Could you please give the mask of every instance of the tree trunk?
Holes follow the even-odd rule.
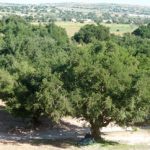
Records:
[[[39,119],[40,117],[40,113],[39,112],[35,112],[32,117],[32,121],[31,119],[33,125],[33,129],[34,128],[38,127],[41,123]]]
[[[101,139],[101,134],[99,126],[96,124],[91,123],[91,131],[92,137],[96,140]]]

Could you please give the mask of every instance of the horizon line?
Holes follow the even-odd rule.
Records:
[[[108,4],[123,5],[135,6],[146,7],[150,7],[150,5],[142,4],[144,5],[140,4],[136,4],[122,3],[118,3],[112,2],[114,3],[110,2],[92,2],[94,3],[90,2],[91,3],[87,2],[51,2],[45,3],[47,2],[40,3],[42,2],[38,3],[39,2],[35,3],[30,2],[32,3],[28,2],[30,3],[21,3],[15,2],[17,3],[13,2],[0,2],[2,4],[12,4],[16,5],[14,4],[19,5],[39,5],[43,4],[41,5],[48,4],[61,4],[66,3],[70,4],[68,3],[82,4]]]

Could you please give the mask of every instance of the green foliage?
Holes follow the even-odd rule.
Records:
[[[122,37],[115,37],[117,36],[112,37],[113,41],[120,45],[121,46],[125,47],[131,55],[135,56],[136,57],[150,57],[150,49],[149,44],[150,46],[150,40],[148,39],[143,39],[143,38],[128,34],[127,34]]]
[[[53,23],[51,23],[45,27],[47,28],[49,34],[50,34],[52,38],[53,38],[57,41],[58,45],[60,45],[68,43],[69,40],[66,32],[65,29],[61,28],[57,26]]]
[[[40,116],[49,116],[52,120],[57,122],[64,115],[70,115],[83,118],[90,122],[92,134],[95,138],[99,137],[99,128],[108,125],[112,120],[121,125],[128,125],[143,121],[149,116],[150,112],[150,78],[149,80],[150,72],[150,43],[149,39],[139,37],[132,35],[125,35],[122,37],[114,36],[110,36],[109,29],[100,25],[85,25],[79,32],[75,34],[74,39],[80,43],[86,43],[77,47],[74,43],[71,45],[68,40],[65,30],[57,26],[53,22],[45,26],[34,26],[28,23],[20,17],[13,16],[11,17],[3,18],[0,22],[0,98],[6,101],[7,109],[8,111],[16,116],[26,117],[31,118],[35,124]]]
[[[142,117],[146,115],[148,116],[147,118],[149,118],[150,107],[149,106],[150,101],[149,96],[150,96],[148,90],[149,92],[149,83],[150,65],[150,46],[149,48],[150,43],[149,39],[144,39],[140,37],[131,35],[126,35],[123,37],[115,39],[115,43],[116,41],[120,46],[125,47],[130,54],[136,58],[139,62],[138,73],[136,74],[137,78],[137,83],[134,87],[137,91],[137,97],[136,97],[138,105],[138,110],[140,109],[141,112],[138,117],[137,115],[136,121],[139,122],[137,121],[141,122],[142,121],[141,118],[145,118],[147,117]],[[145,97],[142,96],[144,95]]]
[[[67,100],[65,96],[65,92],[62,88],[62,84],[60,80],[54,75],[50,74],[50,73],[46,75],[46,74],[43,75],[42,73],[40,74],[36,72],[32,73],[23,74],[17,79],[16,84],[13,88],[14,88],[14,96],[8,98],[6,102],[7,102],[8,107],[7,108],[10,112],[16,116],[26,117],[30,117],[33,121],[37,121],[39,117],[44,115],[49,116],[53,121],[57,121],[61,118],[60,117],[66,114],[68,105]]]
[[[97,25],[97,26],[92,24],[90,25],[86,25],[80,29],[78,33],[75,34],[73,38],[76,42],[81,43],[83,42],[87,44],[88,43],[90,43],[95,40],[99,40],[101,41],[108,40],[109,38],[109,28],[106,27],[101,25]]]
[[[146,71],[148,72],[145,72],[141,74],[139,79],[135,87],[138,92],[136,96],[137,96],[136,98],[136,100],[137,98],[136,103],[138,106],[137,108],[139,109],[137,111],[139,114],[140,115],[135,118],[137,122],[141,122],[141,120],[140,119],[144,117],[144,119],[150,118],[149,117],[150,113],[150,92],[149,94],[150,88],[150,71]],[[133,113],[135,113],[134,111]],[[140,113],[138,112],[142,112]]]
[[[93,136],[96,138],[99,136],[99,128],[108,125],[112,121],[114,121],[121,125],[133,124],[137,121],[142,121],[146,117],[147,113],[144,113],[144,110],[148,109],[149,105],[148,106],[149,100],[147,97],[144,104],[144,98],[139,98],[140,92],[142,92],[142,86],[139,86],[137,74],[139,64],[138,60],[134,57],[126,50],[117,45],[112,42],[105,42],[101,43],[100,42],[92,44],[91,46],[86,46],[80,49],[70,52],[70,56],[68,62],[63,69],[62,78],[64,81],[64,88],[68,91],[74,110],[74,115],[85,119],[90,122]],[[148,85],[144,82],[141,78],[143,86],[146,86]],[[142,109],[138,109],[141,104]],[[149,89],[145,87],[146,91]]]
[[[0,69],[0,97],[5,99],[9,97],[10,95],[11,97],[13,93],[13,89],[14,87],[15,81],[11,75],[9,74],[10,73],[4,70]]]
[[[147,26],[143,25],[139,27],[139,28],[132,32],[134,33],[131,33],[137,36],[139,36],[143,38],[150,38],[150,24],[146,25]]]
[[[67,54],[65,48],[68,44],[68,38],[65,31],[61,28],[53,24],[45,27],[43,26],[33,26],[24,21],[21,17],[11,16],[13,17],[4,18],[1,22],[0,30],[0,34],[3,35],[1,39],[0,46],[0,98],[6,101],[8,111],[16,116],[25,117],[31,118],[35,123],[39,117],[45,115],[50,117],[54,121],[58,121],[61,116],[65,115],[68,110],[69,112],[69,105],[67,101],[65,91],[62,87],[63,83],[59,79],[59,75],[51,71],[61,64],[65,63],[67,58]],[[48,30],[51,29],[51,31]]]

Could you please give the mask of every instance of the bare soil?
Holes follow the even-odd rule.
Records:
[[[74,145],[80,138],[84,137],[85,134],[90,132],[89,124],[87,122],[74,118],[69,117],[63,118],[62,119],[60,125],[52,126],[51,122],[47,119],[44,119],[44,123],[35,130],[29,129],[26,121],[20,118],[15,118],[8,113],[5,109],[5,104],[0,101],[0,150],[26,150],[30,149],[31,150],[35,150],[39,149],[39,145],[41,150],[45,150],[50,149],[54,150],[63,149],[76,149]],[[150,148],[150,130],[149,126],[142,127],[137,129],[137,131],[134,131],[129,128],[122,128],[112,124],[107,127],[102,129],[102,137],[107,140],[117,142],[123,144],[128,144],[132,145],[139,144],[145,145]],[[39,141],[37,142],[34,141]]]

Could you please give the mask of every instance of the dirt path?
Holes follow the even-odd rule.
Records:
[[[135,144],[143,144],[150,145],[150,130],[145,130],[141,129],[138,131],[132,132],[128,131],[122,132],[114,132],[106,133],[106,135],[104,136],[106,140],[115,141],[119,143],[128,144],[134,145]]]

